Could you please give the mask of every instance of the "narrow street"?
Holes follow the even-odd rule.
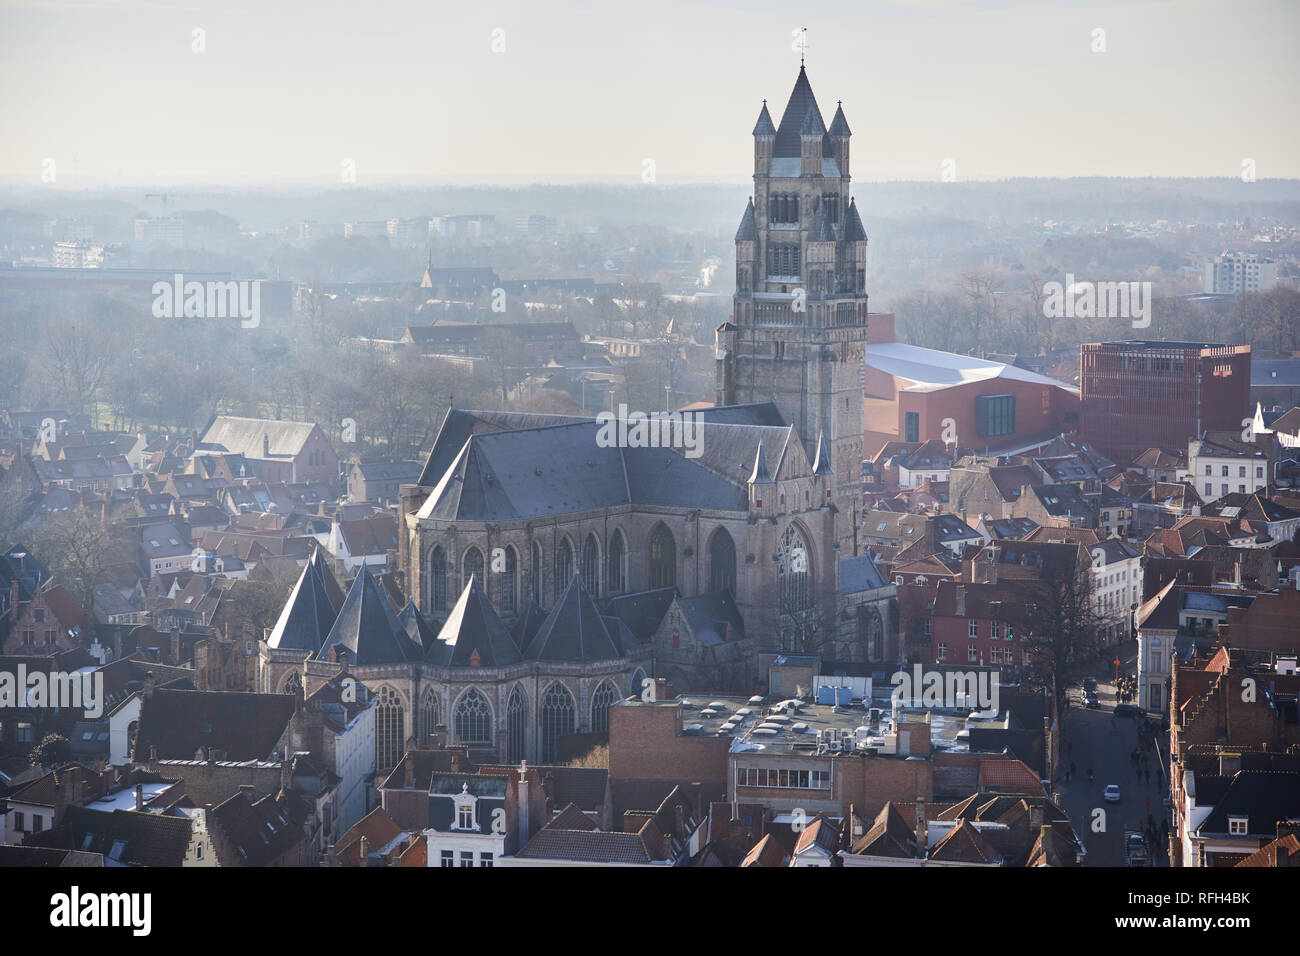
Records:
[[[1132,764],[1132,752],[1139,747],[1139,730],[1144,718],[1115,717],[1116,689],[1113,679],[1098,679],[1097,694],[1101,707],[1089,711],[1079,701],[1080,688],[1069,689],[1070,708],[1064,713],[1061,752],[1062,773],[1056,784],[1057,802],[1068,815],[1087,850],[1084,866],[1127,866],[1124,829],[1146,830],[1149,816],[1158,828],[1169,817],[1165,802],[1169,794],[1166,738],[1156,733],[1160,756],[1148,745],[1145,749],[1146,763]],[[1149,849],[1153,866],[1168,866],[1167,844],[1159,841]],[[1133,673],[1133,644],[1120,649],[1121,672]],[[1105,803],[1102,793],[1108,784],[1119,784],[1122,796],[1120,803]],[[1104,831],[1094,831],[1095,809],[1105,810]],[[1065,779],[1073,763],[1074,771],[1070,780]],[[1092,768],[1094,780],[1089,783],[1088,768]]]

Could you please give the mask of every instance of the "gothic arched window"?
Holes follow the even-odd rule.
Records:
[[[650,540],[650,588],[654,589],[674,586],[676,577],[676,559],[675,544],[672,534],[664,524],[660,523],[653,530]]]
[[[462,562],[462,588],[468,586],[471,577],[475,577],[480,588],[486,590],[486,582],[484,578],[484,561],[482,553],[477,547],[470,547],[464,554]]]
[[[600,573],[599,548],[594,534],[589,534],[584,542],[581,566],[581,574],[585,585],[593,596],[600,596]]]
[[[530,587],[532,599],[539,605],[544,604],[543,591],[543,547],[539,541],[533,541],[531,550],[532,554],[531,564]]]
[[[607,563],[606,580],[608,593],[615,595],[622,593],[626,588],[625,556],[626,552],[625,541],[621,530],[616,529],[610,539],[607,556]]]
[[[573,547],[568,538],[564,537],[560,541],[557,556],[555,587],[557,601],[561,591],[567,585],[573,574],[574,564],[574,554]]]
[[[550,685],[543,696],[541,712],[542,726],[542,763],[553,763],[557,761],[557,741],[562,736],[574,733],[576,708],[572,694],[563,684],[557,682]]]
[[[435,547],[431,553],[429,565],[430,580],[429,601],[429,607],[434,611],[445,611],[448,605],[447,600],[448,595],[447,566],[446,554],[441,547]]]
[[[517,589],[518,567],[518,557],[516,549],[509,545],[505,547],[504,560],[504,568],[500,581],[500,601],[501,611],[505,614],[512,614],[517,608],[518,602]]]
[[[591,732],[601,734],[609,733],[609,709],[616,699],[616,689],[610,681],[603,681],[593,696],[591,707]]]
[[[376,711],[376,770],[390,770],[401,760],[405,743],[405,715],[400,696],[390,687],[384,686],[380,688]]]
[[[511,764],[518,763],[526,758],[525,718],[525,702],[520,688],[516,685],[512,690],[508,700],[506,725],[507,735],[507,761]]]
[[[729,591],[734,597],[736,581],[736,558],[734,541],[725,529],[720,528],[714,533],[709,546],[709,588],[710,592]]]
[[[427,742],[437,726],[441,718],[439,696],[430,688],[426,692],[421,709],[421,731],[426,742]]]
[[[454,724],[456,742],[466,744],[492,744],[492,717],[490,708],[486,699],[477,689],[472,688],[461,697],[456,706]]]
[[[812,604],[812,573],[810,553],[807,543],[799,529],[794,525],[789,525],[783,535],[779,557],[779,576],[781,609],[782,613],[792,613],[808,609]]]
[[[640,700],[645,700],[646,681],[648,680],[646,673],[642,668],[638,667],[634,671],[630,679],[629,688],[629,694]]]

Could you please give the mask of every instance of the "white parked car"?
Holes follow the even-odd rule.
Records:
[[[1110,784],[1105,787],[1103,797],[1105,802],[1117,803],[1121,801],[1121,791],[1119,785],[1115,784]]]

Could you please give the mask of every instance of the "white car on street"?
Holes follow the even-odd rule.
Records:
[[[1103,797],[1105,802],[1112,803],[1117,803],[1121,802],[1121,790],[1118,784],[1110,784],[1105,787]]]

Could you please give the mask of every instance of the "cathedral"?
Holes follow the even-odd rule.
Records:
[[[699,413],[693,448],[602,441],[602,424],[589,418],[451,409],[446,416],[416,484],[403,486],[399,504],[398,561],[407,595],[397,600],[364,568],[345,595],[318,557],[309,562],[260,653],[259,690],[276,693],[335,675],[342,666],[379,696],[378,770],[394,766],[408,740],[467,744],[478,761],[563,760],[564,738],[607,733],[609,704],[630,695],[649,694],[652,680],[665,677],[677,691],[763,693],[767,664],[780,653],[813,654],[839,662],[893,662],[899,658],[897,595],[868,556],[855,554],[863,422],[862,364],[869,322],[865,278],[867,236],[849,189],[849,127],[841,106],[828,130],[802,67],[778,128],[764,105],[754,130],[755,186],[737,233],[735,313],[717,332],[717,404]]]

